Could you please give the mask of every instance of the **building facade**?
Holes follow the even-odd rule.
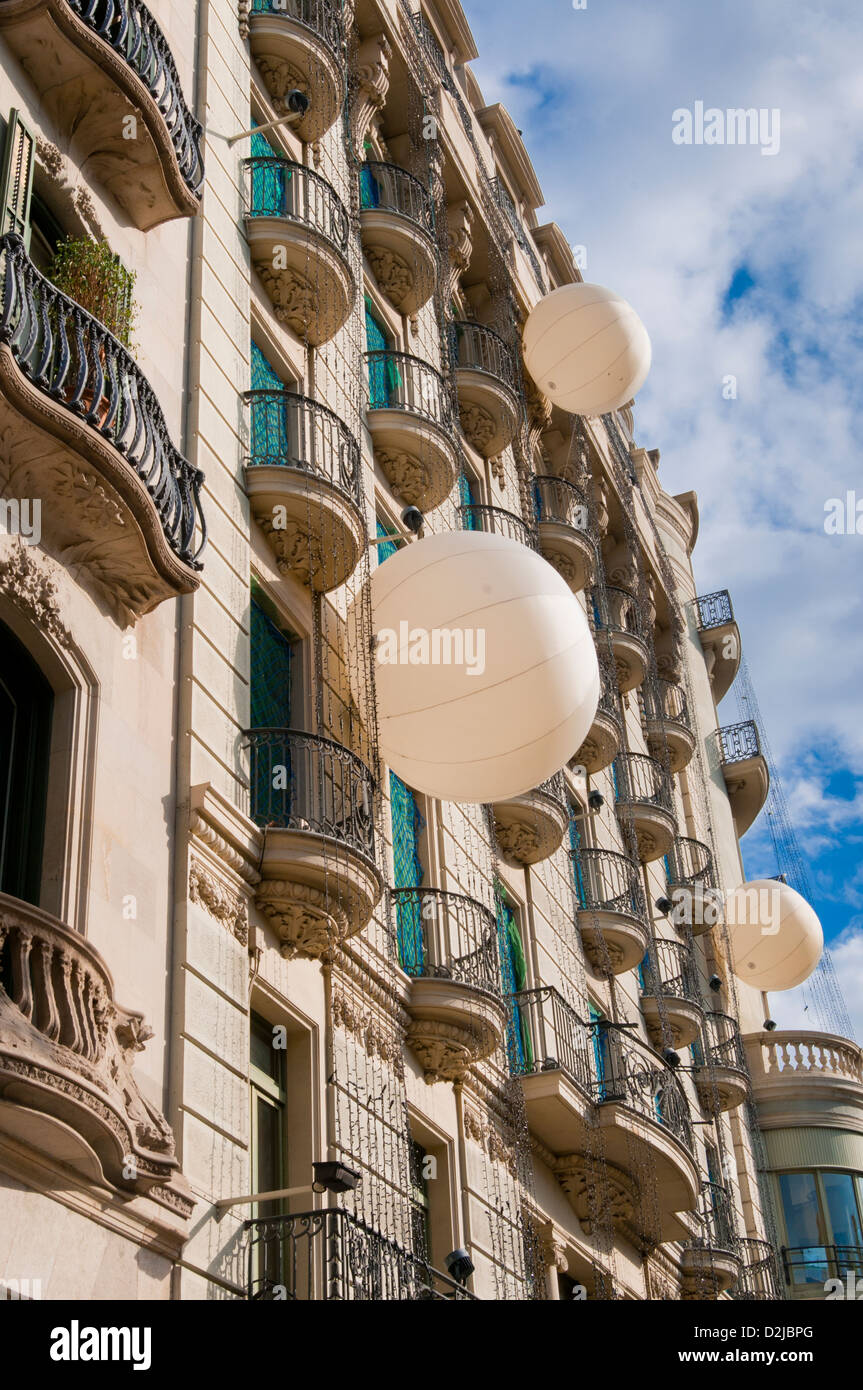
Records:
[[[188,7],[136,0],[0,0],[0,107],[5,123],[0,332],[0,615],[3,800],[0,918],[0,1280],[55,1298],[782,1298],[779,1245],[820,1244],[789,1219],[781,1171],[859,1172],[860,1051],[838,1039],[810,1120],[822,1156],[786,1147],[797,1124],[796,1037],[761,1033],[765,1003],[734,978],[717,898],[744,879],[738,840],[764,805],[769,777],[754,725],[723,726],[716,710],[740,663],[740,640],[727,594],[697,595],[690,558],[699,527],[696,497],[663,492],[656,453],[636,444],[631,407],[595,420],[565,416],[540,394],[521,361],[521,325],[544,293],[582,278],[559,226],[537,221],[544,198],[520,135],[503,106],[487,106],[469,64],[478,54],[456,0],[202,0]],[[595,636],[604,689],[590,734],[567,768],[529,794],[488,807],[423,798],[380,762],[368,575],[410,539],[404,509],[419,511],[424,532],[492,530],[542,553],[580,599]],[[847,1221],[814,1227],[823,1245],[859,1245],[860,1178],[842,1187]]]

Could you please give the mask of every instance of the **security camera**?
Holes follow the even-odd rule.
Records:
[[[774,1031],[778,1027],[775,1021],[771,1019],[765,1019],[763,1026],[766,1031],[770,1032]]]
[[[717,993],[722,989],[722,979],[716,974],[712,974],[708,982],[708,986],[712,992]]]
[[[299,89],[292,89],[287,94],[285,98],[285,104],[288,110],[292,113],[304,116],[308,110],[310,105],[310,99],[308,95]]]
[[[313,1187],[316,1192],[328,1191],[337,1194],[355,1190],[360,1180],[360,1173],[337,1161],[322,1161],[313,1163],[313,1172],[314,1178]]]
[[[679,1067],[681,1060],[679,1054],[670,1047],[666,1047],[662,1052],[662,1056],[667,1065],[672,1069]]]
[[[408,506],[404,511],[401,518],[402,522],[413,534],[417,535],[424,525],[424,515],[416,506]]]
[[[475,1267],[466,1249],[456,1249],[446,1256],[445,1263],[448,1272],[455,1282],[462,1286],[466,1285],[467,1280],[474,1271]]]
[[[588,796],[588,806],[593,811],[599,811],[605,803],[603,795],[597,790],[592,790]]]
[[[674,905],[672,901],[666,897],[661,897],[655,900],[655,907],[664,915],[668,915],[671,911]]]

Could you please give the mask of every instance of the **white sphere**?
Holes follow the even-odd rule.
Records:
[[[419,540],[401,549],[376,568],[370,584],[375,637],[376,689],[381,756],[410,787],[439,799],[479,803],[506,799],[530,790],[562,768],[581,745],[593,721],[600,694],[599,669],[593,640],[584,612],[564,580],[539,554],[518,542],[494,534],[454,531]]]
[[[810,904],[790,886],[774,880],[753,880],[728,893],[725,908],[735,975],[746,983],[761,991],[781,991],[793,988],[808,978],[816,967],[823,951],[823,933],[819,919]]]
[[[525,364],[539,389],[558,407],[575,415],[598,416],[622,407],[635,396],[645,382],[651,363],[651,345],[646,329],[628,302],[606,287],[574,282],[551,292],[535,305],[528,317],[523,334]]]

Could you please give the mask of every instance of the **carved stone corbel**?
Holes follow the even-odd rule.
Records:
[[[351,126],[355,149],[361,152],[372,121],[384,105],[389,85],[389,62],[392,50],[389,41],[380,33],[362,42],[357,55],[357,75],[358,83],[351,110]]]

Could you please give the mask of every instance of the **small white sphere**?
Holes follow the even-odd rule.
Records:
[[[823,931],[816,913],[809,903],[789,885],[773,880],[753,880],[728,893],[725,909],[735,974],[743,981],[761,991],[781,991],[793,988],[807,979],[815,969],[823,951]]]
[[[371,581],[379,735],[382,759],[410,786],[438,799],[480,803],[506,799],[530,790],[564,766],[581,745],[593,721],[600,694],[599,669],[592,635],[582,608],[561,576],[537,552],[508,538],[486,533],[454,531],[432,536],[404,547],[377,567]]]
[[[645,382],[651,363],[651,345],[646,329],[628,302],[606,287],[574,282],[551,292],[533,306],[522,334],[526,365],[538,388],[558,407],[575,415],[598,416],[622,407],[633,398]]]

